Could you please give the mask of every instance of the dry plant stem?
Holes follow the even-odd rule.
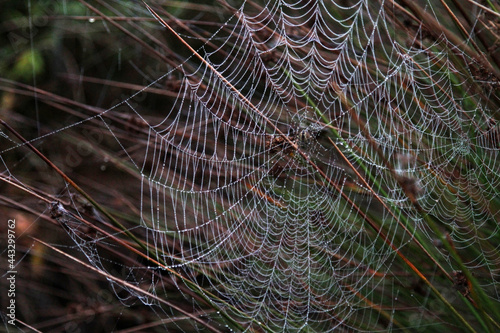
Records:
[[[11,84],[19,87],[23,89],[7,87],[0,87],[1,90],[25,96],[31,96],[36,95],[38,99],[51,106],[81,118],[84,123],[101,116],[107,112],[120,105],[125,103],[124,101],[107,110],[100,108],[84,104],[52,93],[45,90],[17,82],[11,81],[7,79],[0,78],[0,82]],[[165,96],[176,96],[169,92],[158,88],[152,88],[150,84],[147,87],[119,82],[87,77],[79,77],[79,80],[95,83],[103,84],[107,84],[118,87],[135,91],[130,98],[131,98],[142,92],[148,92]],[[64,106],[68,105],[92,112],[94,115],[87,118],[73,108]],[[106,114],[110,119],[124,125],[128,124],[124,120],[113,116],[114,115]],[[75,80],[76,78],[70,74],[60,76],[65,77],[71,80]]]
[[[30,91],[34,94],[41,95],[46,99],[51,99],[59,102],[65,104],[72,105],[91,111],[95,113],[103,111],[96,107],[92,107],[75,101],[71,99],[57,95],[48,91],[44,90],[31,86],[18,82],[13,81],[0,77],[0,82],[17,86],[26,90],[24,90],[8,87],[2,87],[2,90],[16,93],[20,94],[27,95],[26,91]],[[30,92],[29,96],[33,96]]]
[[[188,317],[173,317],[175,318],[163,319],[152,322],[148,322],[144,324],[132,327],[117,331],[114,331],[114,333],[131,333],[144,332],[148,332],[148,330],[147,329],[160,326],[169,323],[171,323],[185,320],[190,318]],[[199,316],[203,316],[207,314],[207,311],[200,311],[200,312],[193,314],[193,315],[197,317]]]
[[[90,202],[96,209],[110,219],[114,225],[121,229],[128,237],[136,242],[136,244],[149,253],[148,248],[134,235],[112,216],[104,209],[89,195],[74,182],[61,170],[30,143],[21,135],[16,131],[2,119],[0,119],[0,123],[5,127],[25,144],[30,149],[36,154],[55,171],[68,183],[74,188]]]
[[[0,174],[0,180],[29,193],[39,199],[49,204],[50,203],[56,201],[56,199],[49,200],[49,199],[40,195],[33,190],[24,185],[22,185],[5,176]],[[28,210],[33,213],[34,211],[30,208],[23,206],[19,203],[15,203],[20,207],[21,207],[26,210]],[[5,197],[1,197],[5,200],[6,200],[10,201],[11,200]]]
[[[177,93],[169,91],[164,89],[154,88],[149,86],[144,89],[144,86],[140,85],[123,82],[97,78],[81,75],[71,74],[60,74],[60,76],[68,80],[76,81],[80,81],[98,84],[105,86],[110,86],[130,90],[135,92],[140,91],[151,93],[164,96],[172,97],[176,97]]]
[[[193,320],[201,324],[209,329],[213,332],[223,333],[222,332],[199,318],[194,315],[163,299],[153,294],[125,281],[96,268],[66,253],[38,239],[34,238],[34,240],[63,255],[85,267],[103,276],[107,279],[113,280],[121,285],[131,289],[142,294],[152,298],[165,305],[187,316]]]
[[[33,209],[16,201],[12,200],[9,198],[2,196],[0,196],[0,203],[2,202],[6,203],[10,205],[10,207],[16,208],[17,210],[22,211],[29,213],[33,215],[38,219],[42,219],[47,221],[56,225],[59,225],[53,218],[48,215],[44,214],[40,214],[40,212],[36,211]],[[27,193],[33,194],[33,192],[29,192]],[[47,200],[48,201],[45,197],[43,200]],[[2,179],[0,180],[4,181],[6,180]],[[21,189],[24,190],[26,189]]]
[[[19,323],[28,328],[34,332],[40,333],[44,333],[40,331],[33,327],[22,321],[18,318],[14,319]]]
[[[497,12],[485,6],[484,6],[477,2],[473,0],[465,0],[472,4],[490,13],[499,17],[500,17],[500,14]]]

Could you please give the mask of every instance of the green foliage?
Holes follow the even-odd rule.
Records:
[[[13,79],[17,79],[22,81],[26,81],[35,76],[42,74],[45,65],[42,56],[39,51],[33,50],[27,50],[19,55],[12,69],[12,74],[10,75]]]

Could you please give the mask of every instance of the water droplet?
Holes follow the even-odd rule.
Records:
[[[89,23],[94,23],[95,22],[95,18],[89,18],[88,22],[89,20]]]

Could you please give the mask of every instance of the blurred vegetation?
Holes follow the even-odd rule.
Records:
[[[131,166],[120,145],[126,144],[133,157],[140,157],[149,138],[147,131],[127,105],[119,103],[188,59],[186,67],[196,68],[199,64],[190,51],[161,27],[140,1],[52,1],[4,2],[0,15],[0,117],[37,148],[128,230],[136,231],[142,216],[137,202],[142,191],[139,174]],[[0,184],[0,216],[17,220],[17,303],[18,331],[29,330],[23,323],[44,332],[119,332],[242,331],[248,319],[236,311],[225,314],[207,300],[206,292],[218,273],[202,275],[192,267],[173,271],[157,269],[145,257],[146,251],[135,243],[145,244],[147,233],[143,231],[128,235],[86,197],[45,163],[26,144],[18,146],[19,140],[2,127],[4,135],[0,142],[2,177]],[[384,274],[374,290],[359,290],[360,295],[370,295],[365,316],[352,317],[343,330],[431,332],[454,331],[494,332],[500,330],[498,280],[489,280],[498,274],[500,236],[498,229],[500,204],[495,197],[467,194],[473,216],[489,213],[481,230],[483,239],[464,249],[456,249],[449,236],[449,225],[438,216],[424,215],[425,230],[413,229],[411,217],[402,217],[416,238],[410,240],[401,230],[392,234],[398,241],[412,243],[394,251],[401,254],[392,264],[390,274]],[[478,121],[480,130],[492,134],[494,156],[482,156],[492,170],[499,168],[497,123],[500,119],[498,85],[498,15],[486,12],[472,46],[449,12],[434,0],[439,11],[441,28],[460,41],[459,45],[435,44],[433,51],[449,53],[451,64],[465,75],[449,74],[449,80],[459,86],[463,76],[471,77],[471,88],[462,90],[464,104],[489,106],[488,121]],[[156,1],[148,3],[184,36],[198,36],[188,41],[196,50],[234,13],[214,1]],[[127,102],[153,124],[160,122],[174,103],[183,77],[175,71]],[[400,11],[392,19],[402,24],[392,32],[403,46],[410,37],[397,35],[404,26],[416,34],[429,34],[419,40],[430,45],[437,41],[432,35],[436,23],[423,14],[425,2],[400,1],[412,16]],[[148,295],[151,306],[130,295],[119,281],[113,281],[61,255],[33,238],[54,244],[68,254],[102,268],[123,281],[134,281],[145,290],[156,287],[157,299]],[[492,274],[484,276],[484,267],[476,269],[463,265],[462,269],[444,274],[430,258],[434,258],[442,264],[451,261],[466,262],[485,255],[493,263]],[[447,1],[468,30],[478,23],[470,14],[478,10],[474,5]],[[74,215],[92,223],[79,222],[70,231],[51,207],[58,200]],[[480,153],[476,159],[457,157],[456,165],[481,164]],[[367,219],[380,220],[385,216],[382,207],[376,205]],[[268,327],[253,323],[246,328],[253,332],[273,331]],[[0,281],[2,313],[6,306],[4,276]],[[482,4],[498,14],[499,5],[484,0]],[[0,330],[15,331],[2,314],[3,325]],[[417,195],[418,190],[403,188],[408,196]],[[0,220],[0,235],[6,235],[6,225]],[[0,237],[0,250],[6,248],[5,237]],[[453,211],[454,196],[450,194],[449,209]],[[499,194],[500,188],[488,188],[489,193]],[[101,260],[87,256],[95,251]],[[102,118],[98,113],[114,108]],[[207,289],[197,290],[192,281]],[[364,195],[363,186],[353,190]],[[415,245],[415,239],[423,243],[422,247]],[[113,136],[103,123],[112,127]],[[383,225],[382,232],[393,232]],[[86,245],[87,254],[78,247]],[[424,279],[416,272],[424,272]]]

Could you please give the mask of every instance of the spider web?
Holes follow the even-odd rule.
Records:
[[[184,110],[150,127],[149,146],[141,172],[144,176],[144,205],[145,227],[159,238],[154,240],[158,256],[175,261],[170,267],[194,265],[208,275],[216,267],[223,266],[222,278],[210,283],[227,305],[275,329],[290,331],[328,321],[328,329],[334,329],[367,304],[357,292],[377,289],[394,255],[394,249],[377,241],[381,229],[393,237],[389,242],[396,247],[402,246],[412,235],[404,235],[398,225],[402,220],[424,228],[421,216],[415,210],[416,200],[423,211],[449,223],[452,239],[460,247],[487,240],[488,236],[478,232],[482,224],[495,223],[498,217],[487,211],[488,202],[498,193],[497,149],[484,141],[484,134],[495,130],[485,128],[490,116],[486,105],[470,104],[461,96],[471,83],[470,75],[460,73],[448,59],[449,55],[465,57],[457,48],[435,52],[436,45],[446,43],[445,37],[424,48],[403,46],[395,37],[385,5],[361,2],[345,7],[329,2],[313,2],[271,2],[258,9],[244,3],[222,29],[211,37],[219,47],[211,52],[205,46],[198,50],[206,62],[191,71],[185,70],[179,97],[172,110]],[[392,209],[391,213],[381,212],[379,230],[369,230],[362,207],[380,205],[376,198]],[[478,161],[482,155],[487,165],[481,176],[487,182],[474,181],[477,170],[462,165]],[[374,190],[355,176],[347,163],[364,170],[363,178],[372,174]],[[462,201],[475,188],[482,188],[474,207]],[[484,256],[471,259],[470,265],[497,265]],[[317,138],[309,132],[313,125],[323,133]],[[220,50],[225,50],[227,56],[220,60]],[[458,77],[461,82],[453,82],[449,76]],[[498,271],[490,270],[493,280]],[[467,100],[477,94],[468,92]],[[164,237],[171,237],[168,247]],[[282,142],[286,136],[293,142]]]
[[[446,31],[433,32],[420,25],[402,24],[398,16],[412,16],[394,1],[271,1],[260,4],[245,1],[226,9],[233,14],[207,39],[179,33],[178,37],[196,46],[196,53],[148,85],[149,89],[171,75],[179,78],[173,97],[160,117],[150,116],[142,105],[133,103],[135,95],[87,120],[97,121],[109,132],[140,182],[140,224],[131,230],[144,236],[151,257],[161,263],[162,270],[179,272],[184,282],[176,281],[187,299],[191,296],[180,284],[200,293],[217,311],[231,314],[246,330],[261,328],[272,331],[303,331],[368,330],[393,317],[382,308],[393,309],[398,305],[396,290],[390,304],[380,298],[401,279],[390,270],[399,252],[411,251],[410,243],[416,239],[425,246],[439,238],[428,220],[437,220],[467,267],[476,270],[489,296],[498,301],[499,245],[493,241],[498,233],[498,201],[500,184],[498,115],[495,78],[485,76],[484,62],[467,51],[472,40],[456,46]],[[93,264],[103,268],[95,243],[83,241],[73,225],[58,217]],[[133,118],[137,145],[131,143],[108,117]],[[439,260],[449,273],[461,269],[448,249],[438,249]],[[453,24],[435,15],[443,9],[432,2],[421,2],[426,15],[448,27]],[[130,275],[138,274],[143,268],[129,266]],[[154,277],[150,289],[161,289]]]

